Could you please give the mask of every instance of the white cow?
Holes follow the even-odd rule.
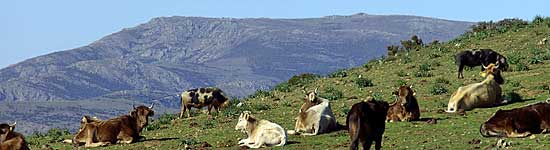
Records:
[[[316,96],[317,94],[316,90],[313,92],[311,92],[306,95],[305,102],[302,106],[299,113],[298,117],[294,118],[296,119],[295,130],[291,130],[287,133],[291,134],[314,135],[331,132],[337,129],[337,125],[335,117],[330,106],[329,100]]]
[[[258,120],[251,115],[250,111],[245,111],[241,113],[237,124],[234,128],[247,134],[249,138],[243,139],[238,142],[239,146],[246,146],[250,148],[259,148],[263,146],[282,146],[286,144],[287,139],[287,135],[284,129],[280,125],[271,122],[267,120]]]
[[[453,93],[449,101],[447,110],[445,111],[452,113],[462,110],[466,111],[474,108],[485,107],[490,107],[504,103],[503,102],[501,94],[502,92],[500,85],[505,81],[500,74],[501,71],[498,68],[499,66],[497,62],[497,65],[491,64],[488,66],[483,66],[486,70],[480,74],[487,78],[479,83],[475,83],[460,87],[457,91]]]

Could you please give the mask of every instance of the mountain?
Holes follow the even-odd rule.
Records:
[[[244,19],[224,18],[180,17],[165,17],[155,18],[146,23],[111,34],[86,46],[32,58],[0,70],[0,103],[21,104],[38,104],[44,102],[63,102],[93,109],[93,105],[85,105],[81,103],[109,101],[115,99],[133,100],[131,103],[148,103],[152,100],[167,99],[169,101],[156,101],[171,109],[179,107],[175,95],[186,89],[207,86],[218,86],[229,95],[239,97],[248,95],[259,89],[268,89],[278,83],[286,80],[295,74],[306,73],[325,74],[339,69],[358,66],[371,59],[384,55],[386,51],[385,47],[416,35],[428,42],[436,39],[442,41],[448,40],[465,32],[472,23],[423,17],[392,15],[384,16],[359,13],[349,16],[330,16],[319,18],[289,19],[250,18]],[[64,107],[59,111],[83,112],[78,109],[72,109]],[[15,115],[1,114],[6,118],[16,121]],[[116,107],[122,112],[126,111],[126,107]],[[78,116],[62,116],[77,120]]]
[[[296,74],[310,72],[322,74],[343,68],[359,65],[370,59],[385,54],[385,46],[396,43],[415,34],[428,41],[435,39],[447,40],[464,32],[472,23],[411,16],[385,16],[359,14],[350,16],[332,16],[320,18],[296,19],[268,19],[264,18],[252,19],[183,17],[167,17],[155,18],[147,23],[112,34],[86,46],[37,57],[0,70],[0,101],[37,101],[78,100],[116,94],[121,91],[159,91],[174,94],[188,88],[206,86],[219,86],[235,97],[247,95],[259,89],[265,89]]]

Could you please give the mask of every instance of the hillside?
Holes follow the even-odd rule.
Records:
[[[160,115],[143,134],[149,140],[129,145],[116,145],[97,149],[171,149],[182,148],[186,145],[199,146],[204,142],[211,144],[215,149],[236,149],[237,139],[247,136],[234,130],[238,115],[243,110],[251,110],[256,117],[281,124],[286,130],[293,129],[294,123],[293,119],[302,103],[303,94],[302,89],[310,90],[319,87],[321,95],[332,100],[331,105],[339,123],[344,123],[346,113],[352,105],[366,97],[371,96],[391,102],[393,98],[391,93],[397,86],[406,84],[414,86],[422,113],[421,118],[437,118],[437,124],[428,124],[424,122],[407,122],[387,123],[383,144],[383,149],[487,149],[494,148],[498,138],[483,138],[479,133],[479,125],[487,119],[498,109],[511,109],[538,102],[544,101],[550,97],[549,84],[550,76],[546,75],[550,70],[550,42],[540,46],[540,40],[550,38],[550,18],[539,18],[527,25],[515,24],[496,27],[468,33],[448,42],[425,46],[418,51],[400,52],[395,56],[374,60],[360,67],[337,71],[326,77],[307,75],[295,76],[287,82],[280,84],[272,91],[261,91],[243,100],[244,107],[232,106],[211,119],[202,113],[193,114],[197,117],[186,119],[174,119],[174,115]],[[446,106],[451,93],[455,91],[459,86],[484,80],[478,75],[478,67],[464,71],[465,79],[457,79],[453,56],[455,53],[470,48],[492,48],[508,57],[511,70],[503,73],[506,83],[502,86],[505,97],[515,103],[492,108],[475,109],[464,114],[453,114],[441,113]],[[283,149],[346,149],[350,141],[346,130],[310,137],[289,135],[289,143]],[[542,149],[550,144],[548,135],[536,135],[529,138],[509,138],[504,140],[512,143],[509,149]],[[71,136],[53,133],[49,136],[28,138],[33,147],[48,144],[55,148],[68,148],[71,146],[55,142]],[[369,80],[357,79],[359,75]]]

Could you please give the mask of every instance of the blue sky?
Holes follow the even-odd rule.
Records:
[[[349,15],[361,12],[371,14],[398,14],[424,16],[455,20],[472,21],[499,20],[505,18],[518,18],[530,20],[536,15],[550,16],[550,0],[519,0],[515,1],[475,0],[448,1],[434,0],[362,0],[352,1],[320,0],[183,0],[149,1],[127,0],[101,0],[87,1],[59,0],[45,1],[13,0],[8,2],[0,2],[0,53],[0,68],[37,56],[57,51],[66,50],[86,45],[107,35],[128,27],[132,27],[146,22],[155,17],[166,16],[191,16],[248,18],[255,17],[284,18],[297,18],[318,17],[330,15]]]

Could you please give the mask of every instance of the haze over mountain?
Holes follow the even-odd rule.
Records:
[[[111,34],[86,46],[32,58],[0,70],[0,103],[13,103],[78,102],[82,101],[86,103],[108,99],[124,99],[148,104],[153,99],[168,99],[169,102],[159,102],[170,108],[179,107],[177,100],[173,96],[186,89],[207,86],[216,86],[221,88],[230,96],[245,96],[259,89],[267,89],[279,82],[284,81],[294,75],[307,72],[323,74],[340,69],[361,65],[370,59],[381,56],[386,53],[385,47],[391,44],[396,44],[401,40],[408,39],[415,33],[427,43],[435,39],[443,41],[456,37],[468,29],[472,23],[423,17],[394,15],[385,16],[361,14],[347,16],[329,16],[320,18],[286,19],[251,18],[247,19],[187,17],[165,17],[155,18],[146,23]],[[9,114],[16,108],[5,107],[0,120],[9,119],[14,120],[26,116]],[[78,120],[79,116],[69,116],[64,112],[65,121]],[[59,109],[56,113],[69,111],[82,112],[82,109]],[[89,113],[103,111],[92,106],[87,106]],[[115,115],[126,108],[109,113]]]

